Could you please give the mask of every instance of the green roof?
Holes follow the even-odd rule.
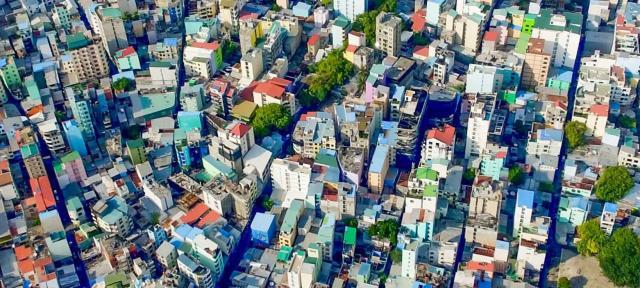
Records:
[[[35,155],[39,155],[39,151],[37,145],[34,143],[30,143],[32,144],[23,145],[21,148],[21,154],[24,160],[25,159],[31,157]]]
[[[421,167],[416,170],[416,178],[421,180],[423,179],[427,179],[433,181],[437,181],[438,177],[438,173],[434,170],[426,167]]]
[[[106,17],[116,18],[120,18],[122,17],[122,13],[119,8],[114,8],[108,7],[110,8],[104,8],[100,10],[101,14]]]
[[[515,51],[518,53],[522,54],[526,53],[528,46],[529,40],[531,36],[531,35],[526,33],[522,33],[516,44]]]
[[[558,31],[567,31],[573,33],[580,34],[582,30],[582,15],[578,13],[569,12],[565,12],[562,14],[565,18],[566,22],[566,26],[552,25],[551,21],[557,14],[553,14],[552,9],[542,9],[538,15],[535,22],[535,27],[541,29],[551,30]]]
[[[322,153],[322,150],[321,152],[317,154],[314,163],[338,168],[338,162],[335,154],[333,155],[332,155],[328,153]],[[330,150],[333,151],[335,150]]]
[[[232,110],[232,114],[233,116],[242,120],[250,121],[253,118],[255,110],[257,109],[257,104],[254,104],[256,103],[250,101],[240,100],[237,104],[233,106]]]
[[[79,197],[76,196],[71,198],[66,201],[66,205],[69,210],[73,210],[74,211],[78,209],[83,207]]]
[[[292,247],[286,246],[285,244],[280,250],[277,255],[277,260],[283,262],[287,262],[289,259],[292,253]]]
[[[357,234],[357,230],[356,228],[347,226],[346,228],[345,226],[344,240],[344,244],[352,245],[356,245]]]
[[[68,153],[61,157],[61,161],[64,163],[70,162],[80,158],[80,156],[79,152],[75,151],[71,151],[73,152]]]
[[[426,185],[424,188],[423,197],[437,197],[438,191],[438,186],[436,185]]]
[[[349,20],[346,17],[340,16],[336,18],[334,22],[334,25],[338,26],[342,28],[346,28],[349,24]]]
[[[129,149],[134,148],[139,148],[144,147],[144,141],[141,139],[136,139],[132,140],[128,140],[126,143],[126,144]]]
[[[67,36],[66,41],[68,50],[73,50],[77,49],[82,48],[90,44],[89,40],[84,34],[80,33],[76,33],[71,35]]]
[[[287,210],[280,230],[286,233],[289,233],[295,229],[297,224],[298,216],[302,207],[303,202],[297,199],[292,201],[290,206]]]
[[[152,61],[154,62],[150,62],[149,66],[152,67],[169,68],[173,65],[169,62],[163,61]]]

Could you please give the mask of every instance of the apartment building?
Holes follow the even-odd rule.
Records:
[[[326,182],[321,185],[322,189],[320,201],[320,210],[324,213],[335,215],[335,219],[338,220],[350,218],[356,216],[355,212],[356,206],[356,186],[345,182]]]
[[[91,79],[99,79],[109,76],[109,71],[106,53],[99,38],[90,39],[82,33],[78,33],[67,36],[67,49],[60,58],[61,67],[60,72],[68,76],[69,84],[81,83]]]
[[[516,205],[514,215],[514,222],[512,234],[513,237],[518,237],[521,232],[521,227],[528,226],[532,219],[533,211],[534,195],[534,191],[522,189],[518,189],[516,197]]]
[[[296,104],[295,95],[287,90],[293,82],[282,78],[275,77],[263,82],[258,83],[253,91],[253,101],[258,107],[273,103],[281,105],[289,109],[293,115],[297,109],[295,105]]]
[[[390,13],[382,12],[376,16],[376,34],[375,47],[381,50],[391,56],[397,56],[400,51],[401,45],[400,37],[402,30],[402,19]]]
[[[277,202],[281,202],[282,207],[288,208],[295,199],[306,200],[308,196],[312,170],[310,164],[303,164],[290,160],[277,158],[273,160],[270,168],[271,174],[271,178],[273,189],[272,199]]]
[[[474,156],[478,157],[482,156],[487,145],[491,121],[493,117],[496,101],[495,95],[480,95],[474,96],[470,99],[470,113],[467,125],[467,137],[465,151],[465,159]]]
[[[422,148],[422,163],[429,163],[435,159],[443,159],[451,161],[454,153],[455,143],[455,128],[447,123],[443,126],[430,129],[426,134],[426,140]]]
[[[42,176],[47,176],[43,161],[36,143],[31,143],[22,145],[20,149],[23,161],[28,174],[30,179],[36,179]]]
[[[131,217],[131,209],[124,199],[117,196],[111,197],[112,198],[98,200],[98,202],[91,208],[94,222],[98,228],[99,228],[107,234],[116,235],[124,238],[128,236],[133,226],[133,221]]]
[[[185,74],[190,77],[201,77],[208,80],[214,75],[216,71],[222,67],[222,50],[218,42],[207,43],[203,42],[194,42],[185,48],[184,53]]]
[[[542,9],[535,19],[535,23],[530,37],[544,40],[544,52],[550,54],[553,67],[561,67],[573,69],[575,61],[579,60],[577,58],[578,48],[582,32],[582,14],[574,12],[565,12],[562,14],[553,14],[552,9]]]
[[[563,130],[548,128],[542,128],[536,129],[535,126],[533,131],[529,133],[529,141],[527,145],[527,153],[530,155],[535,155],[539,156],[544,155],[559,156],[561,148],[563,139]]]
[[[602,138],[604,136],[608,118],[609,114],[609,105],[597,104],[591,107],[587,116],[586,124],[587,128],[586,135],[589,136],[593,136],[598,138]]]
[[[333,2],[333,10],[337,12],[339,16],[340,15],[345,17],[351,21],[355,21],[357,16],[366,12],[368,8],[368,0],[337,0]]]
[[[296,237],[298,233],[297,228],[298,222],[304,210],[304,203],[298,199],[294,199],[291,203],[286,212],[281,226],[278,240],[278,244],[280,247],[287,246],[292,247],[294,246]]]
[[[300,119],[297,123],[292,136],[294,151],[304,157],[311,158],[315,158],[315,157],[321,149],[330,149],[335,150],[337,146],[336,132],[334,126],[333,116],[327,112],[309,112],[302,115]]]
[[[120,9],[108,7],[106,8],[98,8],[96,11],[96,17],[93,18],[96,33],[102,38],[102,42],[108,55],[112,57],[114,56],[116,51],[127,48],[129,45],[127,38],[127,34],[124,27],[124,22],[122,19],[123,13]]]
[[[368,186],[371,193],[382,194],[384,187],[384,181],[386,177],[387,173],[389,169],[389,159],[390,147],[386,145],[378,145],[375,149],[371,162],[368,173]]]
[[[539,86],[546,86],[548,74],[551,64],[551,58],[550,54],[544,52],[544,45],[545,41],[541,39],[531,38],[528,44],[527,50],[525,54],[521,80],[521,87],[530,91],[534,91]]]
[[[242,80],[249,83],[254,80],[258,79],[258,77],[262,74],[263,70],[263,59],[262,50],[259,48],[253,48],[244,53],[240,61],[241,68],[242,74]]]

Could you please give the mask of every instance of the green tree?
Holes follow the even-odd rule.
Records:
[[[398,222],[392,219],[386,219],[388,220],[379,221],[369,227],[368,232],[370,236],[388,240],[393,247],[397,242],[397,235],[399,227]]]
[[[538,190],[544,192],[552,192],[553,190],[553,183],[549,182],[541,182],[539,185]]]
[[[134,81],[128,78],[124,77],[123,77],[112,83],[113,90],[114,89],[120,92],[126,91],[130,91],[133,89],[134,85]]]
[[[424,46],[429,44],[429,39],[423,36],[419,33],[415,33],[414,31],[413,38],[413,43],[416,45]]]
[[[558,281],[558,283],[557,288],[571,288],[571,284],[568,278],[566,277],[560,277]]]
[[[476,168],[472,168],[474,167],[466,169],[463,175],[463,181],[468,184],[473,182],[475,178],[476,174]]]
[[[519,166],[513,166],[509,168],[508,178],[510,182],[517,186],[523,183],[524,181],[524,176],[522,168]]]
[[[402,253],[401,251],[397,249],[393,249],[390,253],[390,258],[392,259],[393,263],[398,263],[402,262]]]
[[[615,231],[599,253],[598,258],[604,275],[608,277],[616,286],[640,287],[640,240],[629,228],[623,228]]]
[[[160,213],[156,212],[152,212],[150,216],[150,224],[153,225],[157,225],[159,223]]]
[[[624,197],[629,190],[634,187],[634,182],[626,167],[620,166],[612,166],[610,167],[606,167],[596,183],[595,192],[598,199],[609,202],[616,202]]]
[[[271,7],[271,10],[275,11],[273,12],[278,12],[282,10],[282,9],[279,5],[278,6],[276,2],[274,2]]]
[[[263,208],[267,211],[270,211],[272,208],[274,204],[273,200],[269,198],[267,198],[263,200],[262,204]]]
[[[357,228],[358,226],[358,220],[356,218],[352,217],[353,218],[349,218],[344,221],[345,225],[349,227]]]
[[[301,104],[306,107],[313,107],[325,101],[327,95],[332,88],[341,85],[352,75],[355,70],[355,66],[344,58],[342,49],[337,49],[332,51],[321,61],[309,67],[310,70],[313,74],[307,79],[308,89],[304,90],[299,99]]]
[[[577,244],[577,249],[579,253],[586,256],[590,256],[598,254],[607,240],[607,236],[600,228],[599,222],[597,218],[594,218],[585,222],[577,228],[580,240]]]
[[[255,116],[252,121],[251,124],[254,129],[255,137],[261,138],[271,134],[272,131],[277,130],[284,131],[290,124],[292,120],[289,110],[285,107],[278,104],[272,103],[260,107],[256,109]]]
[[[333,0],[321,0],[321,4],[326,7],[331,7],[332,1]]]
[[[623,116],[625,115],[618,117],[618,125],[623,128],[632,129],[636,128],[636,121],[634,118],[627,116]]]
[[[137,139],[141,137],[141,129],[139,125],[135,124],[126,128],[125,127],[124,135],[129,139]]]
[[[585,124],[581,122],[576,121],[572,121],[567,123],[565,127],[565,136],[568,142],[569,148],[571,150],[581,146],[585,144],[584,135],[587,130],[587,128]]]
[[[223,58],[225,58],[229,57],[235,53],[237,50],[238,52],[238,45],[234,42],[228,40],[224,40],[222,43],[222,52]]]

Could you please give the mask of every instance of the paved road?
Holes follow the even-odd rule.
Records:
[[[546,257],[543,267],[540,273],[539,287],[548,287],[547,280],[550,268],[560,257],[562,248],[558,243],[556,238],[557,216],[561,193],[561,186],[562,172],[565,166],[565,161],[568,151],[567,142],[564,141],[561,151],[557,170],[554,176],[554,188],[552,196],[552,201],[549,208],[549,215],[551,222],[549,229],[547,244],[548,251]],[[589,1],[583,0],[582,4],[583,18],[581,38],[573,70],[572,81],[568,93],[568,105],[566,122],[571,121],[573,114],[580,64],[585,41],[584,33],[586,24]]]

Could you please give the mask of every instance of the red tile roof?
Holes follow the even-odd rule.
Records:
[[[318,33],[317,33],[313,35],[309,38],[309,39],[307,43],[307,45],[315,45],[320,39],[320,37]]]
[[[416,45],[413,51],[414,56],[415,55],[416,55],[424,57],[429,57],[429,47],[427,46],[422,46]]]
[[[246,87],[239,93],[239,97],[247,101],[253,102],[253,93],[258,83],[257,81],[254,81],[251,83]]]
[[[211,50],[216,50],[220,47],[219,42],[215,41],[210,43],[204,42],[194,42],[190,45],[193,47]]]
[[[473,261],[471,261],[467,263],[467,269],[470,270],[491,272],[494,272],[494,264],[492,263]]]
[[[120,58],[123,58],[133,54],[136,52],[134,48],[131,46],[128,47],[123,49],[119,51],[118,50]]]
[[[195,226],[201,229],[208,225],[216,222],[220,217],[220,216],[217,212],[210,210],[209,211],[209,212],[201,218],[199,222]]]
[[[31,257],[33,253],[33,250],[29,247],[22,245],[24,246],[19,246],[14,249],[14,252],[18,261],[24,260]]]
[[[598,104],[594,104],[596,105],[592,105],[590,109],[590,113],[596,114],[597,116],[604,117],[608,117],[609,107],[608,105]]]
[[[270,79],[268,82],[282,87],[285,88],[290,85],[291,85],[292,82],[289,80],[277,77]]]
[[[489,31],[485,32],[483,39],[486,41],[496,41],[498,37],[498,33],[495,31]]]
[[[241,122],[237,122],[237,124],[233,127],[230,130],[231,134],[237,137],[243,137],[249,132],[251,128],[250,126],[246,124]]]
[[[448,145],[453,145],[453,141],[455,136],[455,129],[452,125],[445,124],[445,126],[441,128],[434,128],[428,131],[427,138],[428,139],[435,139]]]
[[[183,223],[190,224],[190,225],[194,223],[199,220],[201,216],[202,216],[210,209],[204,203],[200,202],[195,207],[188,211],[185,215],[180,218]]]
[[[495,157],[501,159],[506,157],[507,153],[505,151],[501,151],[497,153],[496,153]]]
[[[285,89],[281,86],[275,84],[271,82],[261,82],[263,83],[258,83],[254,91],[255,93],[264,94],[265,94],[271,97],[281,99],[285,91]]]
[[[36,202],[37,209],[39,212],[43,212],[47,210],[47,209],[56,205],[55,198],[49,181],[47,176],[42,176],[37,179],[30,179],[30,186],[34,195]]]
[[[426,11],[423,9],[421,9],[417,11],[411,16],[412,24],[411,30],[414,32],[421,32],[424,30],[426,22]]]
[[[27,259],[18,262],[18,266],[20,271],[23,276],[26,274],[32,273],[34,270],[34,261],[31,259]]]
[[[306,121],[307,119],[307,117],[314,117],[318,114],[314,111],[311,111],[301,115],[300,121]]]
[[[346,52],[353,53],[355,53],[359,47],[360,46],[352,45],[348,45],[347,49],[346,47]]]

